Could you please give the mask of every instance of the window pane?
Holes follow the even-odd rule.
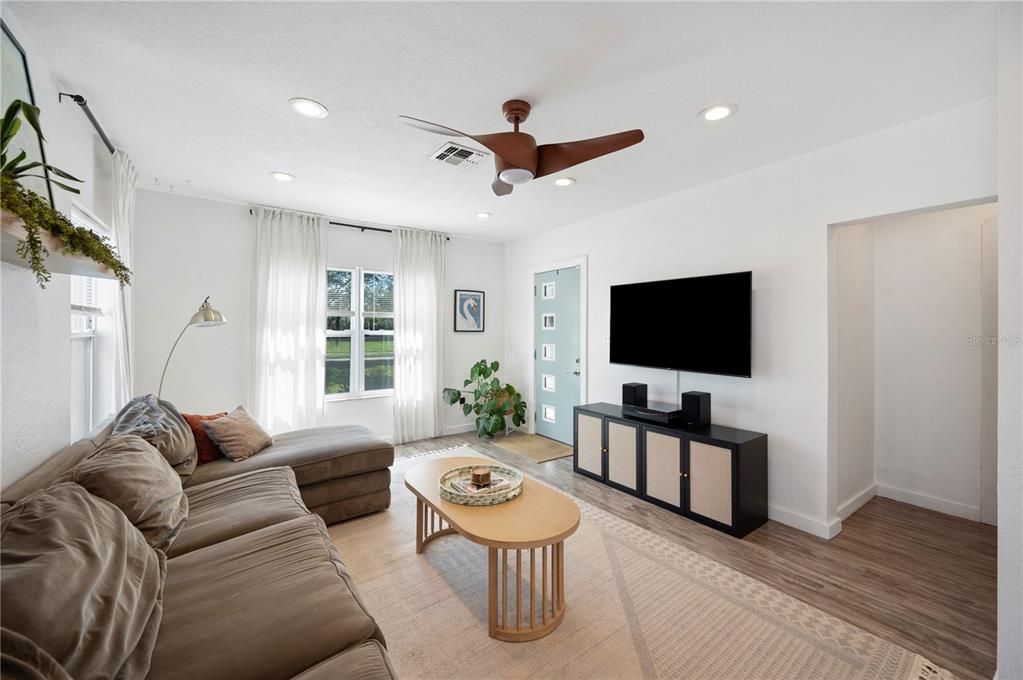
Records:
[[[351,366],[349,360],[338,360],[328,358],[325,363],[325,394],[329,395],[336,394],[346,394],[351,392]]]
[[[369,312],[394,313],[393,301],[393,274],[372,273],[364,272],[363,279],[364,311]]]
[[[366,316],[364,319],[363,329],[369,331],[394,331],[394,321],[393,317],[382,317]]]
[[[387,335],[377,335],[366,333],[364,337],[364,362],[365,372],[364,381],[366,390],[383,390],[394,389],[394,349],[393,336]]]
[[[328,360],[335,359],[350,359],[351,355],[351,345],[352,339],[349,337],[328,337],[326,340],[326,357]]]
[[[328,316],[326,328],[330,331],[346,331],[351,330],[351,317],[347,316]]]
[[[352,310],[352,271],[328,270],[327,275],[327,298],[328,314]]]

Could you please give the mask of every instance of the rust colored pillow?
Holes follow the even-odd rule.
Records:
[[[226,411],[211,415],[182,414],[192,431],[195,439],[198,456],[198,466],[225,456],[217,445],[209,436],[202,425],[203,422],[227,416]]]

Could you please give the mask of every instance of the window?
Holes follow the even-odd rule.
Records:
[[[113,361],[112,328],[109,319],[104,319],[117,289],[110,281],[93,277],[71,275],[70,280],[70,320],[71,362],[70,372],[71,392],[70,414],[71,418],[70,431],[72,441],[85,437],[110,409],[112,371],[105,370]],[[95,233],[109,238],[111,233],[104,223],[76,202],[72,202],[70,217],[73,224],[89,229]]]
[[[327,329],[325,363],[325,396],[336,398],[353,398],[391,394],[394,384],[394,319],[393,274],[358,268],[348,269],[332,268],[327,271]]]
[[[71,352],[71,399],[70,408],[72,441],[83,437],[91,431],[94,423],[95,361],[97,316],[102,313],[97,298],[97,279],[83,276],[70,276],[71,291],[70,308]]]

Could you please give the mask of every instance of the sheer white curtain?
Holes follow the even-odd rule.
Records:
[[[112,221],[113,243],[121,260],[131,269],[133,263],[133,232],[135,209],[137,173],[131,160],[123,151],[117,150],[113,156]],[[132,320],[132,302],[130,286],[122,286],[117,292],[112,316],[114,331],[114,349],[112,398],[115,412],[132,398],[133,383]]]
[[[444,284],[444,235],[427,231],[398,228],[394,230],[395,377],[394,398],[394,443],[399,443],[443,435],[442,368],[443,364],[442,295]]]
[[[257,232],[253,320],[255,349],[252,371],[253,415],[271,434],[320,424],[324,392],[323,357],[325,349],[326,269],[326,245],[327,221],[324,217],[266,208],[255,208],[254,212]]]

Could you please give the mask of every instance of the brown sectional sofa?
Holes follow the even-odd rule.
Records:
[[[305,504],[330,524],[388,508],[390,503],[390,467],[394,458],[394,448],[362,426],[346,425],[305,429],[277,435],[272,446],[247,459],[239,461],[222,458],[197,467],[187,481],[187,487],[253,470],[274,466],[290,466],[293,470]]]
[[[161,620],[147,678],[152,680],[177,679],[246,680],[353,678],[393,679],[382,633],[365,606],[323,522],[333,522],[389,506],[389,466],[393,461],[393,448],[358,425],[302,431],[276,437],[274,446],[238,463],[226,460],[200,465],[183,486],[189,502],[188,519],[167,552]],[[3,491],[5,505],[44,487],[93,452],[109,430],[65,448],[41,467]]]

